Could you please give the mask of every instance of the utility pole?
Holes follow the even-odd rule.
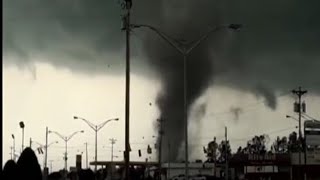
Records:
[[[32,148],[32,138],[30,138],[29,145],[30,148]]]
[[[130,33],[131,29],[130,18],[130,12],[132,5],[132,0],[125,0],[122,5],[123,5],[123,9],[126,9],[126,14],[123,19],[124,23],[124,27],[122,29],[126,31],[126,65],[125,94],[125,179],[128,180],[130,179],[129,170],[130,155],[129,154],[129,139],[130,135],[129,130],[130,130],[129,126],[130,120],[129,122],[130,114]]]
[[[88,151],[87,147],[88,143],[87,142],[85,143],[86,149],[86,169],[88,169]]]
[[[227,141],[228,143],[227,138],[227,127],[225,127],[225,179],[228,180],[228,150]]]
[[[302,144],[301,139],[302,141],[301,124],[301,114],[303,110],[304,114],[306,109],[305,106],[305,102],[303,105],[301,102],[301,97],[308,92],[306,91],[308,90],[302,90],[301,86],[300,88],[299,86],[298,90],[292,90],[292,93],[298,96],[298,102],[295,102],[294,105],[294,112],[298,113],[299,117],[299,146],[300,144],[299,153],[299,172],[302,172],[300,171],[301,167],[301,148]],[[300,176],[300,173],[299,174]]]

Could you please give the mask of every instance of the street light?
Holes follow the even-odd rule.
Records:
[[[12,134],[13,144],[13,158],[14,162],[16,159],[15,156],[16,158],[15,153],[15,138],[14,134]]]
[[[44,163],[43,168],[44,166],[44,171],[46,171],[46,169],[45,169],[47,166],[47,159],[48,149],[51,145],[59,143],[60,142],[56,141],[52,142],[47,145],[43,145],[43,144],[36,141],[31,141],[39,145],[41,147],[39,148],[44,148],[45,150],[45,154]],[[47,176],[46,172],[43,173],[45,173],[45,177]]]
[[[24,147],[24,128],[25,126],[23,121],[21,121],[20,120],[19,125],[22,130],[22,150],[20,151],[23,151]]]
[[[65,154],[64,158],[65,164],[65,177],[66,179],[67,171],[67,146],[68,148],[67,144],[70,139],[75,135],[78,133],[84,133],[84,131],[83,130],[79,131],[76,131],[72,133],[72,134],[68,136],[64,136],[59,133],[55,131],[50,131],[49,129],[48,133],[53,133],[59,136],[61,139],[65,141]]]
[[[172,38],[155,28],[149,25],[139,24],[130,24],[129,26],[132,28],[136,28],[145,27],[150,29],[155,32],[167,42],[175,49],[183,55],[183,62],[184,76],[183,74],[184,80],[183,79],[184,85],[184,93],[183,91],[184,97],[184,120],[185,124],[184,128],[185,142],[185,176],[187,180],[188,178],[188,173],[189,175],[188,168],[188,125],[187,120],[188,122],[187,113],[187,67],[186,63],[187,61],[187,57],[191,51],[195,48],[203,41],[207,39],[210,34],[224,28],[230,29],[235,31],[239,31],[242,26],[241,24],[232,24],[217,26],[211,29],[200,37],[199,39],[186,44]],[[187,46],[187,45],[191,45],[192,46]]]
[[[47,146],[40,143],[36,141],[31,141],[37,144],[42,148],[47,148],[45,147],[49,148],[52,144],[57,144],[58,142],[59,141],[55,141],[48,144]]]
[[[97,170],[97,137],[98,131],[104,127],[108,122],[113,121],[117,121],[120,119],[116,118],[110,119],[105,121],[102,123],[98,125],[96,125],[81,117],[76,116],[72,117],[75,119],[79,119],[82,120],[90,126],[88,127],[91,127],[95,132],[95,173]]]
[[[298,122],[300,121],[296,118],[292,116],[288,115],[286,115],[286,118],[289,118],[294,120]]]
[[[88,142],[84,143],[86,148],[86,169],[88,169],[88,151],[87,147],[88,143],[86,143]]]

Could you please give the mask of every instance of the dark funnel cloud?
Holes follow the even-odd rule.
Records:
[[[265,105],[274,110],[277,106],[277,92],[287,92],[300,85],[310,89],[317,95],[320,91],[320,74],[318,68],[320,64],[319,58],[320,24],[317,20],[320,16],[319,12],[316,8],[320,3],[316,1],[305,2],[288,0],[260,2],[250,0],[245,3],[238,1],[170,1],[164,1],[164,7],[171,7],[164,10],[163,16],[153,23],[163,31],[178,39],[193,40],[197,38],[209,28],[222,24],[233,23],[244,23],[244,28],[238,33],[224,30],[213,34],[189,55],[187,66],[187,90],[188,108],[203,92],[209,86],[214,84],[231,87],[243,91],[247,91],[265,99]],[[170,155],[167,154],[167,147],[163,146],[163,160],[176,160],[179,155],[179,147],[184,139],[183,129],[184,125],[183,114],[183,57],[162,40],[156,38],[154,33],[148,33],[144,41],[144,48],[148,61],[159,75],[163,83],[163,88],[157,99],[157,102],[162,114],[167,121],[164,125],[165,129],[164,144],[168,141],[176,146],[171,148]]]
[[[187,73],[188,108],[200,96],[209,85],[224,86],[251,93],[266,100],[266,105],[274,110],[277,106],[277,93],[289,92],[293,87],[302,86],[318,96],[320,92],[320,75],[319,71],[320,63],[320,10],[320,2],[316,0],[303,1],[299,0],[272,0],[264,1],[248,0],[244,2],[237,0],[158,0],[154,1],[146,0],[133,0],[132,22],[140,24],[149,24],[180,40],[191,41],[196,39],[210,28],[221,24],[236,23],[242,23],[245,27],[239,32],[233,32],[229,30],[224,30],[214,33],[188,56]],[[91,74],[96,73],[111,73],[123,75],[125,54],[124,47],[124,34],[121,30],[121,10],[118,0],[113,1],[97,0],[57,0],[53,1],[31,0],[26,1],[14,0],[4,0],[3,36],[4,64],[24,66],[35,61],[45,62],[61,68],[67,68],[75,72]],[[183,57],[154,33],[146,29],[133,29],[131,43],[133,72],[142,75],[156,74],[162,82],[163,86],[157,97],[157,104],[164,120],[163,160],[176,160],[179,153],[179,147],[183,141]],[[166,145],[170,141],[171,147],[170,156]]]
[[[162,117],[165,121],[163,127],[164,127],[163,144],[173,144],[170,150],[170,154],[166,153],[168,149],[167,146],[162,146],[163,160],[176,160],[179,156],[179,148],[184,139],[183,127],[185,126],[185,122],[183,118],[183,76],[184,72],[183,65],[183,55],[157,36],[154,32],[148,33],[143,41],[144,47],[148,62],[154,68],[161,78],[163,87],[157,98],[157,103]],[[209,3],[211,6],[211,11],[203,11],[206,19],[200,19],[194,18],[194,14],[199,14],[209,4],[201,2],[187,3],[180,1],[181,4],[184,4],[183,9],[178,8],[174,11],[170,12],[172,19],[170,20],[164,15],[159,20],[156,26],[160,28],[170,36],[174,33],[181,42],[186,42],[194,40],[200,36],[204,31],[208,30],[209,26],[215,26],[222,23],[220,15],[220,10],[216,7],[220,7],[218,3]],[[213,76],[213,65],[214,59],[210,53],[212,48],[211,41],[204,41],[199,48],[194,49],[191,54],[187,57],[187,103],[188,109],[195,99],[201,95],[204,90],[208,87]],[[214,39],[217,45],[222,40],[214,34],[210,40]],[[175,4],[174,2],[171,7]],[[216,33],[220,35],[221,33]]]
[[[266,105],[267,106],[273,109],[273,110],[276,109],[277,101],[276,103],[276,99],[275,95],[276,96],[272,90],[268,89],[264,86],[257,86],[256,89],[257,95],[258,97],[261,96],[265,97],[265,101],[264,101]]]

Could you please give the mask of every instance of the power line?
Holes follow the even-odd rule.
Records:
[[[262,134],[270,135],[274,134],[287,131],[290,130],[298,128],[296,126],[292,127],[293,126],[286,128],[272,131],[263,133],[259,133]],[[249,139],[247,138],[251,138],[251,137],[256,135],[257,134],[253,135],[254,134],[250,135],[249,135],[245,137],[237,139],[238,138],[231,139],[229,140],[236,141],[244,141]]]
[[[247,109],[256,108],[257,108],[258,105],[264,104],[267,100],[261,100],[261,101],[242,106],[241,107],[242,111],[241,109],[240,115],[241,114],[245,113],[250,110]],[[234,113],[229,110],[225,110],[227,111],[223,111],[215,113],[210,113],[209,116],[217,116],[226,114],[230,114]],[[277,98],[281,98],[286,96],[290,94],[291,93],[285,92],[287,93],[283,93],[275,97]]]
[[[284,128],[268,132],[262,133],[261,134],[271,135],[274,134],[287,131],[289,130],[296,129],[296,125],[295,127],[290,126],[292,127]],[[256,135],[257,134],[252,134],[245,137],[241,138],[232,138],[230,139],[229,137],[229,141],[235,142],[242,141],[247,141],[251,139],[249,138],[253,138],[251,137]],[[189,144],[189,146],[194,147],[202,147],[207,145],[207,142],[206,144],[202,144],[196,143],[194,144]],[[221,140],[224,136],[220,136]],[[216,137],[218,137],[217,135]]]

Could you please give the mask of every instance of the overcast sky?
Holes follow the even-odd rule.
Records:
[[[133,21],[154,25],[173,36],[195,38],[211,27],[232,22],[245,24],[242,31],[235,33],[226,31],[218,32],[190,56],[190,62],[194,62],[189,75],[193,100],[189,107],[189,115],[190,143],[193,148],[191,159],[204,158],[201,147],[217,135],[219,142],[223,135],[223,127],[228,125],[230,140],[234,149],[245,143],[252,135],[270,132],[271,142],[276,135],[288,135],[298,123],[285,117],[286,114],[292,114],[292,104],[296,98],[289,91],[301,85],[310,92],[304,97],[307,103],[307,114],[319,118],[320,91],[319,56],[320,26],[318,20],[320,13],[316,8],[319,1],[301,2],[297,0],[268,1],[264,3],[252,1],[245,4],[234,1],[205,0],[201,1],[147,1],[143,0],[135,2],[133,10]],[[25,121],[25,144],[28,144],[30,138],[41,143],[45,141],[45,127],[65,135],[83,129],[86,133],[76,135],[69,143],[69,165],[75,165],[75,153],[85,151],[85,141],[89,144],[89,161],[94,159],[94,133],[83,121],[71,119],[75,114],[98,124],[109,118],[120,117],[120,122],[111,122],[99,132],[99,160],[110,160],[110,145],[109,138],[116,138],[115,151],[124,150],[124,61],[125,56],[124,35],[121,31],[121,9],[117,1],[48,1],[32,0],[23,2],[15,0],[4,0],[3,113],[4,132],[3,130],[4,147],[3,156],[5,161],[10,158],[11,134],[15,134],[17,152],[21,149],[21,130],[18,125],[19,121]],[[155,35],[143,29],[132,34],[131,129],[131,160],[144,160],[146,155],[139,159],[137,151],[155,143],[153,136],[157,134],[154,124],[156,119],[168,111],[158,107],[159,100],[164,100],[166,106],[173,112],[181,109],[170,105],[169,97],[183,94],[179,91],[172,91],[170,87],[182,85],[180,79],[171,77],[182,71],[174,60],[180,57]],[[53,160],[55,170],[63,166],[64,143],[56,136],[50,133],[49,142],[59,140],[58,144],[49,148],[49,160]],[[236,117],[231,109],[240,109],[240,116]],[[122,152],[115,152],[122,161]],[[38,155],[41,165],[43,155]],[[171,96],[160,95],[172,92]]]

